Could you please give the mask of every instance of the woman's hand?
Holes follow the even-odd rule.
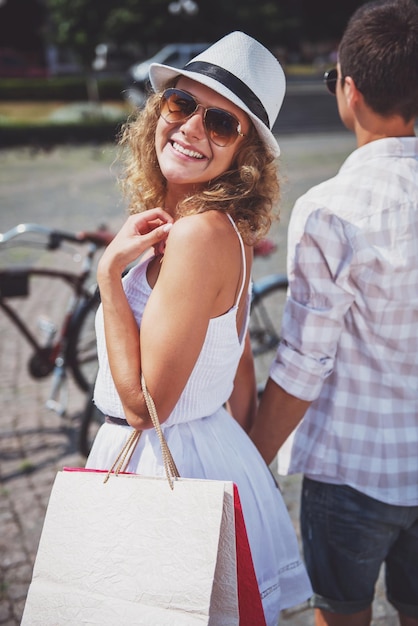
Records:
[[[166,212],[163,209],[155,208],[136,214],[130,216],[126,221],[118,233],[108,245],[100,260],[98,267],[98,279],[105,276],[113,273],[120,277],[123,271],[130,263],[136,259],[148,249],[153,246],[158,250],[162,250],[173,222],[173,218]]]

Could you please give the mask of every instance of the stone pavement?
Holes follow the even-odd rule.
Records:
[[[27,373],[28,346],[4,315],[0,315],[0,396],[1,410],[0,435],[0,625],[15,626],[20,622],[50,491],[56,472],[64,466],[82,465],[84,461],[77,448],[78,428],[85,398],[72,381],[68,381],[68,411],[66,417],[60,417],[45,408],[51,382],[50,378],[35,382]],[[0,151],[0,233],[21,222],[34,222],[74,230],[93,229],[102,221],[115,228],[123,221],[124,213],[112,165],[115,154],[111,146],[57,149],[47,153],[35,153],[26,149]],[[282,220],[273,226],[272,235],[280,248],[271,258],[258,260],[254,269],[255,278],[267,273],[285,270],[286,229],[290,210],[296,197],[313,184],[332,175],[355,144],[349,133],[337,132],[332,134],[298,135],[284,138],[281,142],[283,157],[282,168],[284,183]],[[38,315],[58,315],[65,295],[59,293],[54,285],[48,284],[46,292],[34,292],[30,298],[18,301],[19,310],[35,324]],[[298,534],[298,520],[300,477],[280,478],[285,499]],[[374,609],[373,626],[395,626],[399,622],[384,598],[382,582],[379,581]],[[280,624],[292,626],[313,626],[312,612],[305,605],[285,612]],[[0,267],[3,258],[0,251]]]

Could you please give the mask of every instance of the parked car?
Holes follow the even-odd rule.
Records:
[[[211,44],[207,43],[179,43],[166,45],[153,56],[146,60],[131,66],[128,71],[127,88],[125,94],[127,98],[137,106],[142,106],[149,86],[149,68],[152,63],[156,63],[167,64],[174,67],[182,68],[193,58],[207,48]]]
[[[124,49],[124,48],[111,43],[101,43],[96,46],[95,50],[96,56],[92,63],[92,69],[104,75],[115,76],[120,77],[121,73],[125,73],[129,69],[136,59],[135,55],[128,48]]]

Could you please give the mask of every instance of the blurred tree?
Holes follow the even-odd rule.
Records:
[[[287,19],[281,4],[273,0],[228,0],[213,0],[209,3],[201,1],[199,5],[199,12],[196,26],[200,30],[199,34],[200,40],[214,41],[233,30],[241,30],[256,38],[267,46],[276,45],[280,38],[280,34],[286,27]],[[187,25],[183,19],[183,29],[187,32]],[[180,15],[178,21],[178,27],[181,27],[180,20]]]
[[[288,27],[289,20],[281,5],[273,0],[224,0],[196,1],[199,11],[191,16],[184,11],[173,14],[168,11],[171,0],[90,0],[45,0],[49,15],[49,36],[52,42],[72,49],[77,52],[82,62],[86,68],[90,67],[98,44],[111,42],[120,47],[129,45],[137,47],[144,55],[148,53],[149,46],[182,41],[214,41],[232,30],[242,30],[255,37],[267,45],[276,45]]]
[[[304,39],[315,42],[331,38],[340,39],[349,18],[360,5],[364,4],[366,0],[341,0],[337,3],[333,0],[317,0],[313,2],[310,0],[287,0],[289,8],[298,19],[300,24],[300,34]]]
[[[189,14],[184,10],[170,12],[169,5],[185,8],[186,1],[170,0],[0,0],[13,3],[24,2],[43,2],[47,8],[49,42],[74,50],[86,69],[90,69],[96,53],[97,45],[103,43],[116,45],[119,49],[134,48],[138,51],[138,57],[148,55],[158,47],[170,42],[193,41],[213,42],[231,30],[242,30],[255,37],[270,48],[281,47],[297,50],[302,41],[338,40],[351,13],[367,0],[314,0],[247,0],[194,0],[198,7],[198,12]]]
[[[90,67],[95,55],[97,45],[101,43],[111,43],[120,48],[133,46],[146,55],[149,44],[158,44],[165,41],[166,35],[170,33],[169,41],[180,41],[179,34],[173,27],[169,28],[171,16],[168,11],[169,0],[99,0],[45,0],[48,9],[49,19],[48,35],[52,43],[70,48],[75,51],[86,69]]]
[[[93,0],[45,0],[48,10],[48,20],[47,37],[50,43],[73,50],[86,70],[90,70],[95,57],[97,44],[108,42],[107,24],[112,11],[118,5],[118,10],[122,13],[122,8],[125,4],[129,13],[129,5],[139,3],[126,0],[117,4],[114,0],[101,0],[97,2]],[[134,24],[138,11],[138,6],[128,17]],[[112,36],[112,41],[116,36],[116,31]]]

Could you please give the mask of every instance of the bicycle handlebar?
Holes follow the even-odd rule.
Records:
[[[111,236],[105,228],[101,228],[94,232],[87,232],[80,234],[61,230],[53,229],[38,224],[24,223],[16,226],[4,233],[0,233],[0,243],[6,243],[19,236],[28,233],[40,234],[45,235],[48,239],[47,247],[52,250],[57,249],[60,245],[62,241],[66,241],[81,244],[88,242],[93,244],[97,247],[104,247],[109,241]]]
[[[82,231],[78,233],[53,229],[38,224],[28,223],[22,223],[9,230],[4,233],[0,233],[0,243],[6,243],[19,236],[26,233],[31,233],[42,234],[48,237],[48,249],[53,250],[58,249],[62,241],[66,241],[80,244],[88,242],[99,248],[106,247],[114,237],[114,233],[108,230],[105,225],[101,226],[95,231]],[[271,239],[263,238],[254,248],[254,255],[261,257],[268,257],[276,250],[277,246]]]

